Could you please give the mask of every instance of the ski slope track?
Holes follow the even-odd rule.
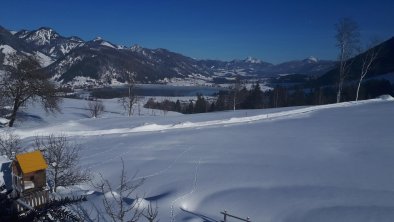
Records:
[[[35,136],[54,134],[67,135],[70,141],[81,145],[81,167],[92,170],[93,176],[101,175],[111,182],[112,187],[117,188],[123,159],[126,171],[130,175],[129,182],[145,178],[144,184],[130,197],[124,197],[128,204],[137,199],[143,203],[157,202],[159,209],[159,220],[166,222],[175,221],[196,222],[219,221],[223,219],[220,211],[226,210],[230,213],[243,218],[250,217],[251,221],[290,222],[347,222],[394,221],[394,138],[393,134],[394,118],[394,99],[388,95],[377,99],[307,107],[292,107],[256,110],[242,110],[186,115],[173,112],[164,113],[143,108],[141,116],[128,117],[122,113],[122,108],[116,99],[103,101],[107,111],[99,118],[89,118],[86,108],[87,100],[65,99],[61,106],[62,114],[48,115],[38,106],[32,106],[20,113],[13,131],[22,138],[23,147],[33,148]],[[102,200],[105,194],[99,192],[89,183],[60,189],[63,193],[88,194],[88,201],[82,204],[87,207],[86,212],[100,213],[100,220],[106,221]],[[0,132],[9,129],[0,127]]]

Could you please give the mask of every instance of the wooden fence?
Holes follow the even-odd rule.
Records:
[[[29,194],[25,195],[19,199],[22,201],[22,202],[33,208],[46,204],[49,200],[49,195],[48,191],[44,190],[40,191],[36,191]],[[27,210],[26,207],[21,204],[17,203],[16,208],[17,206],[17,211],[20,212]]]

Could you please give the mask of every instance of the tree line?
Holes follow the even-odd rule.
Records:
[[[232,90],[224,91],[219,91],[213,101],[209,100],[201,94],[197,94],[195,99],[188,102],[165,100],[160,102],[150,98],[144,106],[145,108],[162,110],[166,112],[169,111],[179,112],[185,114],[203,113],[228,110],[249,109],[259,109],[285,107],[291,106],[320,105],[334,103],[337,101],[337,90],[335,86],[301,85],[296,85],[289,87],[278,85],[269,90],[262,91],[259,83],[257,82],[248,90],[244,85],[238,89],[234,86]],[[344,84],[341,89],[341,101],[352,101],[357,99],[362,100],[375,98],[381,95],[386,94],[394,95],[394,87],[388,80],[369,80],[359,84],[360,82]]]

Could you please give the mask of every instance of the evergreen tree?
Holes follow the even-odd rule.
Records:
[[[197,100],[195,106],[194,112],[197,113],[205,113],[207,110],[207,105],[204,97],[200,94],[197,95]]]
[[[217,110],[216,109],[215,102],[212,102],[209,109],[209,112],[213,112]]]
[[[226,94],[228,94],[224,91],[219,91],[215,106],[215,107],[217,111],[222,111],[226,109]]]
[[[181,112],[182,110],[181,104],[179,100],[177,100],[175,104],[175,111],[177,112]]]
[[[255,109],[262,108],[263,106],[263,93],[261,90],[259,83],[257,81],[257,83],[253,85],[246,98],[242,104],[242,107],[246,109]]]
[[[186,111],[186,113],[190,114],[194,113],[194,105],[192,101],[190,99],[190,102]]]
[[[291,105],[295,106],[306,105],[306,101],[304,89],[300,87],[296,87],[294,92],[293,95],[293,100],[291,104]]]

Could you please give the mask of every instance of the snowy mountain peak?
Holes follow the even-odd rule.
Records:
[[[23,39],[24,38],[31,32],[27,30],[22,30],[18,32],[14,35],[17,35],[19,39],[20,38]]]
[[[97,37],[93,40],[94,42],[98,41],[102,41],[103,39],[103,38],[99,36]]]
[[[116,47],[112,44],[106,41],[102,41],[100,44],[100,45],[105,46],[116,49],[118,48]]]
[[[140,52],[144,49],[140,46],[141,45],[135,44],[131,46],[130,50],[134,52]]]
[[[50,28],[42,27],[35,31],[31,32],[27,35],[26,41],[29,42],[35,43],[37,45],[45,45],[50,44],[51,41],[57,39],[59,36],[59,34],[54,31],[54,30]]]
[[[53,29],[49,27],[41,27],[36,31],[44,31],[53,32]]]
[[[257,64],[262,63],[262,61],[260,59],[254,58],[250,56],[248,57],[244,60],[244,61],[248,63]]]
[[[117,79],[117,74],[123,70],[131,70],[139,75],[137,80],[146,83],[158,82],[166,78],[178,78],[182,81],[197,78],[204,82],[210,83],[212,77],[230,76],[244,76],[250,78],[273,76],[282,73],[292,73],[321,74],[332,67],[332,63],[323,64],[314,57],[310,57],[308,61],[299,60],[277,65],[271,64],[256,58],[250,57],[230,61],[210,60],[197,60],[162,48],[154,49],[144,48],[139,45],[134,45],[127,47],[114,44],[99,37],[86,41],[75,36],[65,37],[57,33],[52,28],[41,28],[33,31],[21,30],[13,36],[5,29],[8,38],[14,41],[2,42],[1,45],[8,45],[0,48],[0,58],[6,66],[5,52],[17,51],[23,53],[25,52],[39,57],[41,65],[60,81],[72,84],[73,79],[77,77],[90,77],[94,76],[95,84],[103,83],[110,78]],[[99,66],[90,68],[93,60]]]
[[[14,34],[15,37],[21,39],[25,44],[25,50],[32,50],[35,54],[38,52],[42,53],[43,62],[41,64],[45,66],[46,65],[51,63],[62,56],[63,56],[69,52],[73,49],[82,46],[84,43],[84,41],[78,37],[74,36],[70,37],[64,37],[57,33],[54,29],[46,27],[42,27],[38,29],[31,31],[26,30],[22,30]],[[45,57],[46,55],[49,59]]]
[[[116,45],[116,48],[119,49],[127,49],[127,47],[123,45]]]
[[[108,47],[116,49],[118,48],[117,46],[105,40],[101,37],[97,37],[92,41],[96,44],[100,44],[99,45]]]
[[[319,61],[316,57],[312,56],[309,56],[308,58],[304,60],[305,62],[312,63],[317,63]]]
[[[75,36],[71,36],[73,37],[70,37],[70,40],[77,42],[82,42],[84,41],[80,38]]]

